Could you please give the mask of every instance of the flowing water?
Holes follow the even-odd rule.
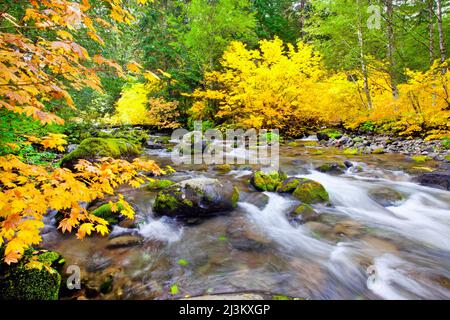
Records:
[[[313,207],[319,214],[319,220],[302,224],[291,224],[285,215],[299,203],[291,196],[267,192],[259,193],[249,187],[248,180],[255,167],[243,166],[224,174],[214,170],[213,166],[200,165],[190,166],[186,165],[174,166],[177,172],[170,178],[179,181],[193,177],[211,177],[231,181],[240,189],[241,195],[237,209],[226,215],[215,217],[194,225],[187,225],[165,217],[154,217],[151,209],[156,193],[142,189],[137,190],[125,188],[121,191],[134,206],[141,222],[136,232],[146,240],[142,244],[125,248],[108,248],[109,239],[97,237],[80,241],[71,236],[61,235],[49,226],[44,237],[45,246],[59,251],[66,257],[67,265],[75,264],[81,267],[84,282],[93,283],[103,282],[105,275],[114,275],[113,291],[95,298],[150,299],[162,299],[213,294],[254,292],[269,297],[276,295],[312,299],[450,299],[450,192],[424,187],[413,182],[413,176],[423,169],[400,155],[368,155],[349,158],[354,164],[344,175],[334,176],[314,171],[317,165],[329,162],[342,162],[348,158],[337,150],[323,148],[323,154],[314,151],[319,148],[313,138],[298,142],[296,147],[282,146],[280,150],[280,166],[290,176],[307,177],[322,183],[329,193],[331,206],[317,205]],[[394,189],[403,195],[403,199],[387,207],[382,206],[372,199],[370,192],[375,189]],[[171,164],[170,153],[165,150],[149,150],[146,156],[163,165]],[[129,233],[127,228],[115,227],[111,236]],[[431,162],[425,165],[433,167],[439,164]],[[176,284],[178,292],[170,292]]]

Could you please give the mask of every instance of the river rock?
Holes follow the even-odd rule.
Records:
[[[404,199],[403,195],[399,192],[398,191],[391,188],[383,187],[384,188],[380,188],[374,189],[369,191],[369,197],[380,205],[384,207],[395,206],[400,205],[398,204],[404,200]]]
[[[445,172],[437,173],[439,172],[435,172],[431,173],[426,173],[422,175],[418,178],[419,183],[425,186],[427,186],[441,189],[446,190],[450,190],[450,172]]]
[[[288,214],[288,219],[291,221],[303,224],[304,223],[311,221],[316,221],[319,217],[318,213],[309,205],[307,204],[301,204],[293,211]]]
[[[364,228],[364,226],[357,222],[352,220],[346,220],[340,222],[334,226],[334,233],[338,236],[343,236],[349,238],[354,238],[359,236],[363,234]]]
[[[256,171],[250,179],[250,183],[259,191],[276,191],[278,187],[287,177],[285,173],[281,171],[263,172],[265,171]]]
[[[291,177],[289,178],[284,180],[278,187],[276,191],[280,193],[291,193],[300,185],[302,178]]]
[[[323,186],[318,182],[308,179],[304,178],[300,180],[300,183],[294,191],[292,195],[304,203],[309,204],[323,203],[329,201],[329,196],[327,192]]]
[[[143,237],[136,235],[122,235],[124,236],[119,236],[111,239],[108,241],[107,248],[109,249],[113,249],[129,247],[136,246],[142,243],[143,241]]]
[[[345,173],[347,168],[346,167],[344,164],[336,163],[325,163],[315,169],[320,172],[325,173],[332,175],[340,175]]]
[[[270,242],[256,225],[252,224],[249,220],[244,217],[237,217],[230,222],[227,227],[226,233],[229,241],[233,247],[239,250],[248,251],[258,251],[262,250],[268,246]]]
[[[173,217],[192,218],[204,217],[216,214],[228,212],[237,207],[237,203],[239,199],[239,191],[229,182],[222,182],[217,179],[205,178],[194,178],[175,184],[164,189],[159,192],[155,200],[153,207],[154,212],[159,215],[165,215]]]

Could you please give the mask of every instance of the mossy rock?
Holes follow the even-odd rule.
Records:
[[[449,154],[445,156],[444,159],[449,162],[450,162],[450,154]]]
[[[141,145],[146,144],[149,138],[149,135],[147,131],[140,129],[128,129],[130,128],[125,129],[119,128],[112,132],[112,136],[115,138],[121,138],[131,142],[137,145]]]
[[[301,179],[299,178],[292,177],[285,180],[278,186],[276,191],[280,193],[291,193],[297,188],[300,183]]]
[[[286,174],[280,170],[278,171],[267,172],[259,171],[255,172],[251,178],[250,183],[259,191],[269,191],[273,192],[277,190],[278,186],[287,178]]]
[[[413,156],[412,155],[411,160],[417,163],[424,163],[429,160],[429,157],[425,155],[415,155],[417,156]]]
[[[72,170],[79,159],[85,159],[91,161],[102,157],[123,158],[131,158],[139,155],[141,151],[139,146],[124,139],[118,138],[87,138],[81,142],[81,144],[73,151],[62,158],[61,163],[61,167],[66,167]]]
[[[167,179],[155,179],[149,183],[145,188],[150,191],[159,190],[166,188],[176,183],[172,181]]]
[[[115,212],[112,212],[110,203],[106,203],[98,207],[91,212],[92,214],[105,220],[110,224],[108,225],[113,225],[119,223],[120,219],[120,213],[124,208],[121,204],[117,204],[117,209],[119,209]]]
[[[168,187],[160,191],[157,196],[153,205],[153,209],[156,214],[190,219],[191,218],[205,217],[228,212],[236,208],[239,197],[239,190],[229,182],[222,182],[216,179],[204,178],[195,178],[186,180]]]
[[[288,216],[289,220],[294,221],[298,223],[305,223],[311,221],[315,221],[317,220],[319,216],[318,214],[310,205],[306,204],[302,204],[297,207],[296,207],[294,211],[289,213]]]
[[[372,153],[373,154],[384,154],[385,152],[384,148],[377,148],[373,150]]]
[[[382,187],[384,188],[377,188],[369,191],[369,197],[380,205],[384,207],[394,206],[398,206],[404,199],[404,196],[398,191],[394,189],[386,187]]]
[[[216,165],[214,168],[214,170],[220,172],[218,173],[224,174],[229,173],[232,169],[232,167],[228,164],[222,164],[220,165]]]
[[[300,185],[294,190],[293,195],[298,199],[304,203],[308,204],[323,203],[329,201],[329,196],[327,192],[323,186],[318,182],[305,178],[301,180]]]
[[[9,266],[5,264],[0,264],[0,300],[57,300],[59,296],[59,291],[61,283],[61,276],[58,270],[64,265],[64,260],[60,254],[52,251],[43,252],[30,249],[25,252],[24,256],[17,264],[13,264]],[[37,261],[42,263],[41,268],[31,268],[28,263],[32,261]]]
[[[343,153],[346,155],[357,155],[359,154],[359,150],[356,148],[348,148],[344,149]]]
[[[338,163],[325,163],[315,169],[320,172],[329,174],[334,175],[338,175],[343,174],[346,172],[347,168],[344,164]]]

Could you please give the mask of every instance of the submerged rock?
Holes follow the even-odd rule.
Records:
[[[426,173],[419,177],[418,181],[422,185],[441,189],[450,191],[450,172],[442,172],[440,173],[435,172],[431,173]]]
[[[57,300],[59,296],[59,291],[61,283],[61,276],[58,270],[64,265],[64,260],[60,254],[52,251],[42,252],[34,252],[31,248],[25,252],[24,256],[17,264],[13,264],[9,266],[5,264],[0,264],[0,300]],[[34,261],[34,266],[29,263]]]
[[[316,221],[319,217],[319,215],[310,205],[306,204],[302,204],[297,207],[296,207],[294,211],[289,213],[287,218],[291,221],[303,224],[304,223],[311,221]]]
[[[229,241],[233,247],[239,250],[248,251],[257,251],[265,249],[267,245],[271,242],[265,237],[264,233],[259,230],[257,226],[253,224],[248,220],[244,217],[237,217],[230,222],[227,227],[227,237]]]
[[[119,236],[111,239],[108,241],[107,248],[112,249],[128,247],[136,246],[142,243],[143,242],[143,238],[142,236],[134,235],[122,235],[124,236]]]
[[[276,191],[278,187],[287,177],[285,173],[281,171],[263,172],[265,171],[257,171],[252,176],[250,181],[253,186],[259,191]]]
[[[99,158],[105,157],[120,158],[130,158],[139,155],[141,151],[139,146],[122,138],[87,138],[81,142],[79,146],[73,151],[62,158],[61,163],[61,167],[73,169],[79,159],[85,159],[89,161],[93,161]]]
[[[347,168],[344,164],[336,163],[325,163],[315,169],[320,172],[329,174],[334,175],[338,175],[343,174],[345,173]]]
[[[373,200],[379,204],[384,207],[394,206],[399,204],[400,202],[404,200],[404,198],[402,194],[396,190],[390,188],[384,187],[383,188],[379,188],[372,190],[369,191],[369,197]]]
[[[216,179],[204,178],[189,179],[168,187],[159,192],[154,203],[153,208],[154,212],[159,215],[165,215],[173,217],[191,218],[202,217],[230,211],[236,208],[239,197],[239,191],[229,182],[222,182]]]

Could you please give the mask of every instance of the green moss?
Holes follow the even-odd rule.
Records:
[[[19,263],[9,266],[3,264],[0,268],[0,300],[57,300],[59,295],[59,290],[61,283],[61,276],[55,268],[58,266],[61,256],[55,252],[47,252],[36,255],[32,254],[33,250],[27,250],[25,255]],[[26,265],[32,258],[41,262],[45,265],[40,270],[36,268],[30,268]]]
[[[221,165],[216,165],[214,169],[219,172],[224,174],[229,172],[233,169],[232,168],[229,164],[223,164]]]
[[[319,183],[315,181],[307,179],[303,179],[300,184],[293,193],[294,196],[304,203],[309,204],[325,202],[329,201],[329,196],[327,192],[323,186]]]
[[[176,183],[172,181],[167,179],[163,179],[159,180],[160,179],[153,179],[146,187],[146,189],[151,190],[157,190],[166,188],[174,184]]]
[[[450,162],[450,154],[449,154],[445,156],[445,160]]]
[[[316,213],[314,209],[308,204],[301,204],[295,209],[294,214],[295,215],[297,216],[302,215],[309,215],[314,214]]]
[[[276,191],[280,193],[290,193],[294,191],[300,183],[300,180],[296,178],[290,178],[288,179],[283,181],[278,187]]]
[[[163,211],[167,209],[171,210],[169,211],[174,211],[181,205],[177,198],[169,194],[161,192],[159,192],[155,200],[154,207],[156,211]]]
[[[239,194],[239,190],[236,188],[238,187],[234,187],[233,189],[232,202],[234,208],[238,207],[237,206],[237,204],[239,200],[240,195]]]
[[[188,200],[189,199],[184,199],[183,201],[183,205],[184,204],[190,207],[193,207],[193,205],[192,201]]]
[[[83,140],[76,150],[64,156],[61,161],[61,165],[64,166],[68,164],[72,164],[80,159],[90,159],[104,157],[110,157],[115,158],[133,156],[139,155],[141,151],[139,146],[124,139],[110,138],[88,138]]]
[[[346,148],[343,153],[346,155],[357,155],[359,152],[357,148]]]
[[[374,149],[372,152],[372,154],[383,154],[385,153],[384,148],[376,148],[378,149]]]
[[[419,163],[423,163],[427,161],[428,159],[429,161],[429,157],[425,155],[415,155],[417,156],[412,156],[411,158],[414,162]]]
[[[267,173],[260,171],[256,171],[251,180],[252,185],[258,190],[261,191],[276,191],[281,182],[287,178],[287,177],[283,172],[279,171],[275,171],[268,173]]]
[[[333,139],[340,139],[338,138],[342,137],[342,133],[339,131],[335,129],[331,128],[327,129],[326,129],[319,132],[320,133],[328,135],[328,137],[332,138]]]
[[[125,208],[120,204],[117,204],[117,212],[112,212],[110,203],[107,203],[100,206],[94,210],[93,209],[92,214],[98,217],[105,219],[110,225],[117,224],[119,221],[119,216],[120,212]]]
[[[288,143],[288,146],[293,147],[297,147],[298,145],[299,144],[295,141],[292,141]]]

